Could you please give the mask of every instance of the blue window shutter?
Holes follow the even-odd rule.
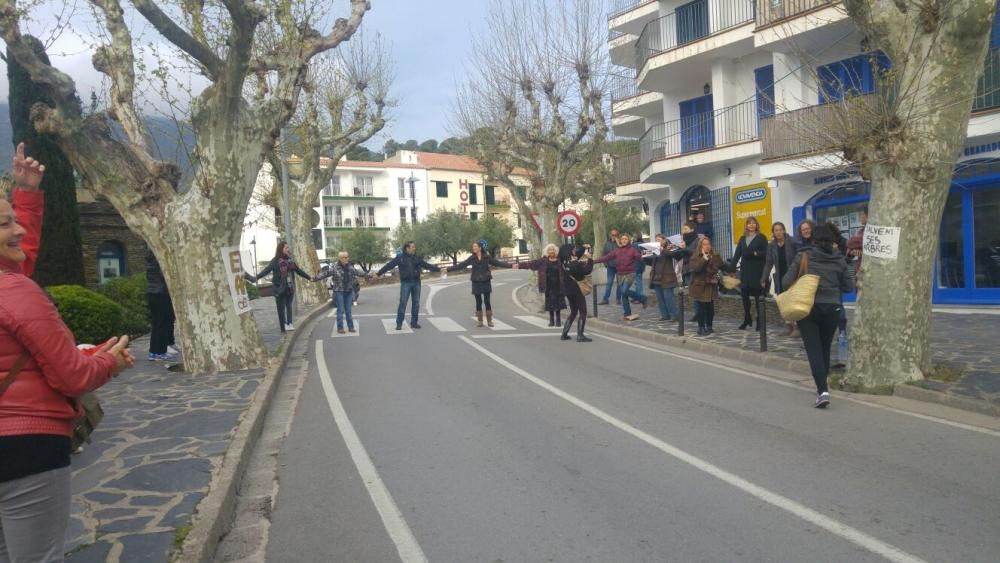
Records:
[[[990,37],[990,48],[993,49],[1000,48],[1000,2],[998,1],[995,13]]]
[[[843,90],[840,81],[839,73],[835,72],[834,68],[837,63],[819,66],[817,70],[817,75],[819,83],[817,87],[820,104],[824,104],[841,99]]]
[[[769,65],[755,69],[754,73],[755,77],[756,93],[757,111],[758,119],[769,116],[774,115],[775,111],[774,102],[774,72],[773,65]]]

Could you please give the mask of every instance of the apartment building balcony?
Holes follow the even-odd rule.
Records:
[[[340,231],[352,230],[358,228],[370,229],[380,231],[388,231],[391,229],[387,226],[379,226],[383,223],[376,221],[376,218],[368,216],[363,216],[352,218],[349,217],[345,218],[337,217],[329,224],[325,226],[325,230]]]
[[[663,117],[663,94],[659,92],[650,92],[637,88],[634,76],[618,74],[612,74],[611,81],[612,115],[625,115],[640,116],[655,121],[661,121]]]
[[[345,189],[334,189],[323,192],[323,200],[350,201],[389,201],[388,197],[377,194],[373,188],[368,188],[356,186],[349,190]]]
[[[758,124],[759,120],[756,101],[751,100],[736,105],[699,113],[684,115],[679,119],[655,125],[648,130],[640,140],[640,181],[645,182],[665,182],[673,172],[751,157],[759,156],[761,149]]]
[[[862,123],[852,124],[851,119],[867,120],[869,113],[864,111],[864,106],[876,102],[879,94],[871,93],[850,97],[846,101],[833,104],[819,104],[762,118],[760,124],[763,161],[774,161],[808,157],[830,153],[836,150],[837,139],[842,138],[844,132],[864,127]],[[1000,125],[993,114],[1000,110],[1000,49],[992,49],[987,56],[983,73],[978,82],[967,134],[969,138],[982,137],[1000,132]],[[858,111],[851,110],[851,105],[858,105]]]
[[[608,48],[611,62],[617,66],[629,68],[633,68],[635,63],[635,44],[638,38],[638,34],[630,34],[612,29],[608,32]]]
[[[758,48],[783,42],[789,45],[794,45],[795,49],[808,50],[822,47],[836,41],[852,30],[853,26],[840,0],[754,0],[756,4],[754,46]]]
[[[675,84],[677,77],[693,70],[703,69],[717,58],[735,58],[753,52],[754,0],[696,0],[678,7],[676,11],[648,22],[640,34],[635,48],[638,87],[656,91],[667,91]]]
[[[646,129],[646,120],[641,116],[626,114],[613,115],[611,122],[612,130],[616,138],[621,139],[638,139],[643,135]]]
[[[614,164],[613,166],[615,185],[620,186],[632,184],[636,184],[640,182],[640,153],[630,155],[614,156]]]
[[[627,34],[638,35],[646,23],[659,15],[659,0],[611,0],[609,7],[608,20],[609,30]]]

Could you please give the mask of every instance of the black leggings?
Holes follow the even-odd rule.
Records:
[[[827,380],[828,374],[830,368],[832,343],[837,330],[840,318],[842,307],[836,304],[817,303],[805,319],[798,321],[798,325],[810,366],[811,371],[818,393],[828,392]]]
[[[587,301],[585,296],[579,291],[570,291],[566,297],[569,303],[571,313],[566,320],[564,332],[568,332],[569,328],[576,319],[578,323],[577,327],[579,336],[583,334],[588,313],[587,308]]]
[[[476,311],[479,312],[483,311],[484,304],[486,310],[490,311],[492,310],[490,298],[491,294],[489,291],[484,293],[475,293],[474,295],[476,302]]]
[[[714,321],[714,301],[710,302],[695,302],[696,312],[696,317],[699,328],[711,328]]]
[[[751,320],[751,297],[754,297],[754,304],[759,305],[759,300],[762,294],[762,290],[750,288],[742,288],[741,293],[744,315],[744,320],[749,323]]]

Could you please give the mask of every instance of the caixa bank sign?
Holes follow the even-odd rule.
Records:
[[[735,197],[735,201],[739,204],[765,200],[767,197],[767,190],[763,187],[757,187],[736,192]]]

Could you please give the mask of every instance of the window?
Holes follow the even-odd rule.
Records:
[[[342,206],[333,206],[333,220],[330,226],[339,227],[345,226],[344,225],[343,210]]]
[[[358,207],[358,216],[355,224],[360,227],[375,227],[375,207]]]
[[[469,203],[472,205],[478,205],[477,185],[469,183]]]
[[[331,178],[330,184],[325,188],[324,187],[323,195],[328,196],[341,196],[340,187],[340,175],[336,175]]]
[[[98,246],[97,253],[97,260],[98,266],[97,271],[99,284],[103,284],[112,279],[127,275],[124,246],[119,241],[105,241]]]
[[[875,92],[877,75],[882,75],[891,67],[891,63],[883,53],[877,52],[863,54],[826,65],[820,66],[817,70],[819,103],[823,104],[844,99],[845,95],[857,96]],[[877,71],[873,73],[873,62]]]
[[[407,199],[406,186],[406,182],[405,178],[397,178],[398,186],[398,198],[402,200]]]
[[[354,185],[353,189],[355,197],[370,197],[374,196],[373,185],[374,176],[366,176],[356,175],[354,178]]]
[[[400,224],[402,225],[406,225],[407,221],[408,209],[407,207],[400,207],[399,210]]]
[[[996,7],[996,11],[993,22],[990,37],[989,48],[992,49],[1000,48],[1000,3],[998,3]]]
[[[486,205],[496,205],[495,188],[494,186],[485,186],[485,201]]]
[[[324,226],[334,226],[334,219],[335,211],[334,213],[335,206],[323,206],[323,220]]]
[[[481,213],[475,212],[471,212],[470,215],[470,220],[473,221],[478,221],[480,214]]]
[[[521,228],[522,226],[522,220],[520,212],[515,214],[516,220],[517,228]]]
[[[440,181],[435,181],[436,193],[436,197],[441,198],[448,198],[448,182]]]
[[[323,250],[323,231],[320,229],[314,229],[311,231],[314,247],[318,250]]]
[[[518,253],[521,254],[528,254],[528,250],[527,241],[522,239],[518,241]]]
[[[775,93],[774,86],[774,72],[773,65],[769,65],[755,69],[754,73],[755,77],[757,113],[758,119],[774,115],[775,113],[774,97]]]

